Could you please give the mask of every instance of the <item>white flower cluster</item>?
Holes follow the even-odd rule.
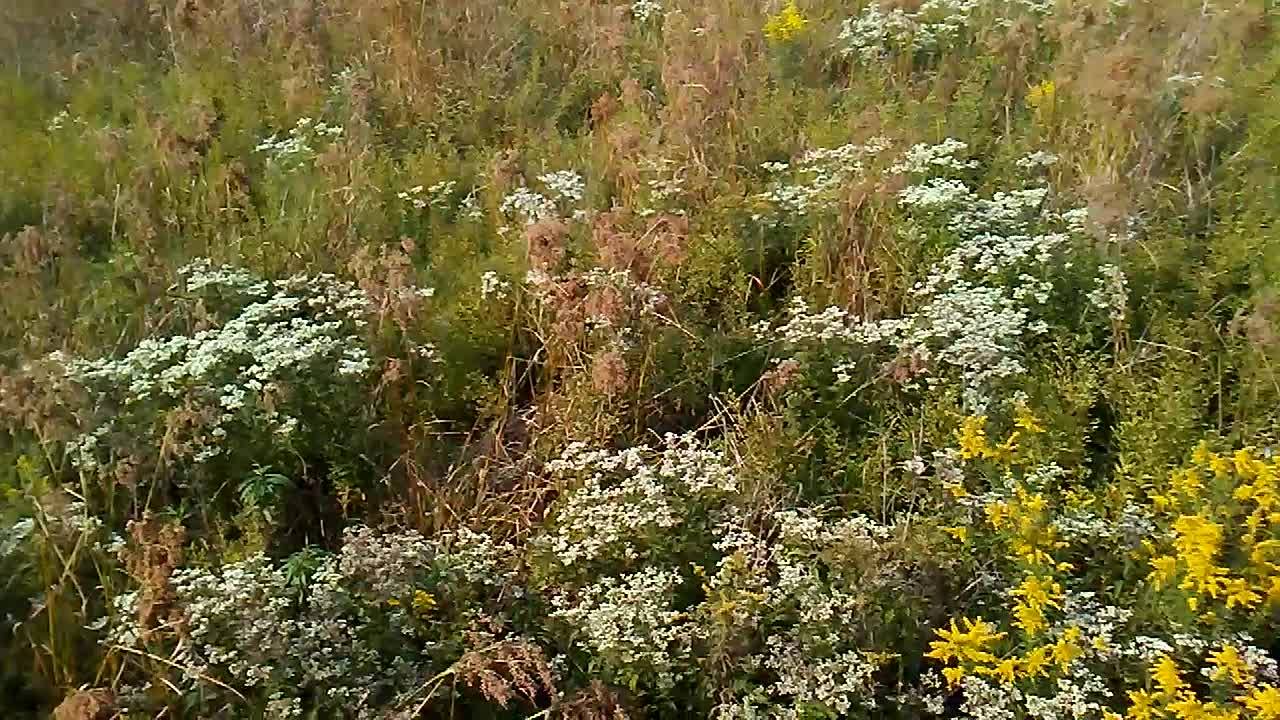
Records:
[[[890,167],[890,173],[928,173],[940,170],[962,171],[979,167],[976,161],[957,158],[957,153],[967,152],[968,144],[953,138],[947,138],[938,144],[917,143],[906,151],[903,158]]]
[[[649,217],[661,210],[665,210],[677,215],[686,215],[688,211],[681,207],[676,207],[676,201],[685,194],[684,179],[685,166],[678,166],[670,158],[642,158],[641,164],[645,171],[652,176],[645,181],[645,185],[649,188],[648,203],[636,211],[641,217]]]
[[[554,202],[545,196],[522,186],[506,195],[498,210],[505,215],[516,215],[524,218],[526,225],[553,218],[556,214],[556,207]]]
[[[483,212],[479,204],[478,189],[473,187],[471,191],[460,201],[461,216],[468,220],[475,221],[482,218]]]
[[[885,12],[880,2],[869,2],[859,16],[844,20],[836,47],[843,56],[855,56],[866,62],[881,60],[895,53],[937,53],[952,47],[962,40],[975,22],[979,10],[984,10],[993,16],[990,20],[999,26],[1008,27],[1017,13],[1024,11],[1041,17],[1053,10],[1053,0],[924,0],[913,11],[897,7]]]
[[[582,281],[590,288],[613,288],[629,299],[631,303],[640,314],[653,314],[666,303],[666,296],[656,287],[646,282],[634,279],[626,270],[612,270],[594,266],[581,275]],[[608,325],[608,318],[598,317],[592,319],[595,323]]]
[[[293,166],[302,161],[314,157],[316,144],[331,141],[342,135],[343,127],[330,125],[322,121],[318,122],[309,117],[301,117],[286,135],[280,136],[275,133],[261,140],[254,150],[268,155],[268,162],[285,166]]]
[[[72,123],[83,128],[87,125],[86,121],[81,117],[71,115],[68,109],[63,109],[53,116],[48,123],[46,128],[49,133],[53,133],[65,127],[68,122]]]
[[[515,580],[515,574],[511,567],[511,560],[517,556],[517,549],[511,543],[497,542],[487,533],[473,531],[463,526],[456,530],[442,533],[437,543],[436,564],[467,583],[479,586],[495,586]]]
[[[561,217],[561,211],[566,210],[568,219],[579,220],[585,218],[585,211],[580,209],[572,210],[573,205],[582,201],[585,197],[585,183],[581,175],[574,171],[565,170],[542,174],[537,178],[544,187],[546,194],[535,191],[523,185],[508,194],[500,205],[499,210],[503,215],[521,217],[527,225],[540,221]]]
[[[925,0],[914,12],[897,7],[888,12],[883,11],[879,2],[870,2],[859,16],[845,20],[838,38],[839,51],[845,55],[855,55],[865,61],[879,60],[894,52],[934,52],[944,49],[959,38],[968,27],[974,11],[980,0]]]
[[[1060,158],[1056,154],[1041,150],[1029,154],[1021,158],[1015,162],[1017,167],[1027,170],[1032,170],[1050,167],[1059,162]]]
[[[229,424],[249,413],[273,423],[278,431],[288,434],[300,421],[274,409],[250,412],[251,400],[276,392],[289,382],[360,377],[369,371],[372,362],[360,333],[370,301],[361,290],[328,274],[314,276],[300,275],[277,281],[264,281],[242,270],[199,260],[179,269],[188,291],[217,296],[239,310],[221,325],[186,335],[145,339],[123,357],[92,360],[60,358],[68,377],[96,393],[100,405],[141,412],[154,405],[175,406],[194,400],[204,403],[213,413],[205,444],[195,456],[198,462],[220,455]],[[73,462],[88,470],[96,466],[96,455],[112,426],[111,422],[89,428],[67,446]]]
[[[1177,73],[1168,77],[1166,81],[1169,85],[1177,89],[1189,87],[1192,88],[1200,86],[1206,79],[1202,73],[1198,72],[1190,73]],[[1225,87],[1226,83],[1225,79],[1220,76],[1215,76],[1210,79],[1210,84],[1216,87]]]
[[[514,549],[483,534],[461,529],[431,541],[414,532],[380,534],[361,526],[346,531],[339,556],[322,558],[307,578],[305,597],[287,571],[260,553],[224,565],[177,568],[170,579],[183,636],[173,660],[184,673],[177,682],[188,688],[203,688],[206,693],[218,691],[207,679],[212,677],[263,699],[285,715],[304,708],[326,717],[387,717],[394,700],[416,689],[437,671],[416,643],[373,644],[383,629],[380,609],[411,603],[412,595],[440,571],[476,586],[491,586],[513,577],[507,563]],[[138,592],[116,595],[107,636],[112,643],[143,650],[143,630],[138,624]],[[405,620],[405,609],[390,610],[392,624]]]
[[[1113,654],[1123,654],[1118,636],[1128,633],[1128,624],[1135,614],[1132,610],[1099,602],[1095,592],[1067,591],[1063,599],[1062,606],[1065,626],[1078,628],[1082,633],[1082,637],[1088,637],[1092,642],[1092,651],[1100,658],[1108,659]]]
[[[633,0],[630,10],[633,17],[637,21],[641,23],[647,22],[650,18],[662,15],[663,7],[660,0]]]
[[[788,306],[788,320],[775,328],[767,320],[757,324],[754,330],[757,337],[776,341],[790,345],[821,344],[836,342],[859,345],[871,345],[896,338],[910,327],[910,322],[906,320],[861,321],[857,317],[838,307],[830,306],[821,311],[811,312],[808,304],[803,298],[793,297]]]
[[[672,608],[672,600],[682,578],[673,571],[648,567],[620,578],[605,578],[580,590],[574,598],[564,595],[553,598],[551,617],[562,621],[582,634],[586,645],[614,666],[644,670],[660,688],[670,688],[675,684],[689,646],[687,624],[681,621],[684,614]]]
[[[440,208],[448,207],[450,198],[458,183],[454,180],[444,180],[427,187],[416,185],[406,190],[397,193],[397,198],[412,205],[418,209],[424,209],[429,206]]]
[[[916,316],[917,322],[905,339],[907,345],[925,348],[936,344],[931,357],[960,369],[968,403],[974,407],[983,407],[987,404],[986,391],[993,380],[1016,376],[1026,371],[1018,357],[1019,344],[1025,334],[1047,332],[1047,326],[1042,323],[1029,323],[1029,310],[1002,288],[970,285],[964,282],[958,282],[926,305]]]
[[[344,530],[342,547],[337,560],[337,569],[345,579],[349,588],[381,603],[403,596],[406,590],[430,571],[438,552],[437,545],[415,531],[379,533],[366,526],[354,526]]]
[[[842,546],[852,543],[873,543],[890,538],[892,529],[864,516],[859,515],[835,520],[823,520],[811,514],[802,513],[796,510],[781,510],[773,513],[773,520],[778,526],[779,540],[794,545],[813,545],[825,547]]]
[[[761,652],[750,657],[748,665],[770,674],[775,679],[756,694],[721,706],[718,717],[755,717],[794,720],[819,707],[836,716],[846,716],[854,709],[868,710],[876,708],[874,674],[887,656],[862,651],[857,617],[866,596],[891,576],[875,560],[894,530],[861,515],[825,520],[811,513],[783,509],[769,516],[773,532],[761,533],[731,513],[718,527],[716,549],[723,554],[715,573],[706,579],[708,597],[739,597],[731,606],[713,605],[708,611],[722,618],[727,612],[737,628],[768,628]],[[860,566],[871,567],[870,573],[856,570]]]
[[[553,529],[540,540],[547,551],[564,567],[608,557],[633,561],[640,556],[645,540],[652,539],[658,532],[681,525],[699,498],[733,492],[737,487],[736,476],[721,454],[705,447],[690,436],[667,435],[661,448],[638,446],[615,452],[588,449],[584,443],[571,443],[558,458],[547,465],[552,474],[581,478],[582,484],[564,498],[555,513]]]
[[[943,178],[932,178],[920,184],[909,186],[899,193],[899,202],[904,206],[926,210],[943,210],[966,204],[972,200],[972,194],[967,185],[958,180]]]
[[[619,451],[597,450],[575,442],[547,466],[553,474],[583,483],[562,496],[533,546],[548,555],[553,617],[580,631],[582,647],[614,671],[663,689],[682,679],[679,669],[702,667],[706,645],[729,629],[755,650],[741,661],[758,681],[744,697],[723,698],[715,716],[800,719],[818,708],[837,716],[875,707],[874,677],[889,656],[863,651],[869,595],[898,587],[904,576],[886,561],[896,530],[864,516],[818,510],[785,509],[759,516],[740,509],[738,472],[728,458],[687,436],[667,436],[660,447],[640,446]],[[716,556],[715,567],[673,565],[670,558],[689,552]],[[676,605],[690,584],[701,585],[704,597],[692,606]],[[573,567],[583,560],[609,559],[610,564]],[[675,540],[691,544],[681,551],[670,544]]]
[[[585,198],[585,182],[581,175],[575,171],[563,170],[540,175],[538,178],[555,197],[567,202],[579,202]]]
[[[681,522],[668,497],[667,490],[652,473],[642,474],[630,474],[617,483],[603,486],[604,476],[594,474],[585,480],[584,485],[571,493],[557,513],[553,534],[547,538],[548,548],[560,563],[567,566],[583,561],[591,561],[609,554],[632,560],[638,555],[635,541],[657,530],[674,527]],[[642,466],[638,463],[629,470],[637,470]]]
[[[913,314],[866,323],[833,306],[813,314],[802,300],[794,300],[787,321],[775,328],[763,323],[756,332],[792,345],[839,344],[869,346],[884,343],[893,346],[898,354],[934,360],[959,372],[967,405],[979,413],[990,401],[994,382],[1024,373],[1020,349],[1023,339],[1047,333],[1048,323],[1037,317],[1050,301],[1057,272],[1072,266],[1069,254],[1079,213],[1051,213],[1044,208],[1049,188],[1035,187],[996,192],[988,198],[978,196],[962,181],[945,175],[973,167],[973,162],[962,157],[967,144],[950,138],[936,145],[919,144],[911,148],[890,170],[924,176],[900,192],[899,203],[913,214],[916,222],[942,225],[958,242],[911,292],[922,304]],[[1120,282],[1112,272],[1104,284],[1108,303],[1120,296]],[[844,363],[837,363],[837,378],[852,378]]]
[[[217,572],[201,567],[175,569],[171,578],[172,588],[182,603],[185,626],[191,640],[187,665],[199,673],[208,673],[213,666],[223,666],[232,676],[250,686],[270,680],[273,668],[258,660],[288,654],[288,634],[282,631],[293,603],[284,574],[273,568],[265,556],[256,554],[242,561],[225,565]]]
[[[31,518],[24,518],[17,521],[6,529],[0,536],[0,558],[14,554],[26,541],[32,534],[36,522]]]
[[[791,699],[791,707],[771,708],[770,716],[779,720],[797,720],[809,716],[804,710],[814,707],[821,707],[839,717],[847,717],[856,707],[864,711],[873,710],[877,707],[874,676],[882,666],[874,654],[855,649],[847,650],[826,658],[814,657],[812,649],[792,638],[774,634],[767,641],[769,655],[764,666],[775,673],[778,679],[769,689],[770,694]]]
[[[483,298],[495,297],[497,299],[501,299],[505,297],[511,288],[511,282],[501,279],[497,272],[493,271],[486,271],[481,278],[481,294]]]
[[[1054,520],[1054,527],[1066,537],[1093,540],[1106,540],[1121,543],[1125,548],[1132,549],[1138,547],[1142,541],[1151,538],[1155,532],[1155,521],[1145,509],[1133,503],[1127,503],[1122,510],[1120,517],[1112,520],[1100,516],[1087,509],[1079,508],[1070,511]]]
[[[1106,264],[1100,267],[1100,276],[1095,279],[1095,286],[1088,296],[1089,302],[1095,307],[1107,313],[1109,318],[1114,322],[1123,322],[1127,314],[1128,294],[1127,279],[1122,269],[1113,264]]]
[[[964,716],[976,720],[1021,720],[1023,713],[1019,711],[1018,704],[1023,698],[1022,692],[1015,687],[993,683],[972,675],[966,675],[961,682],[964,700],[960,709]]]
[[[887,139],[876,137],[864,144],[848,144],[833,148],[820,148],[809,151],[791,163],[767,162],[760,167],[775,176],[790,174],[790,178],[777,177],[768,190],[755,196],[759,200],[787,215],[803,215],[811,210],[831,207],[836,201],[835,191],[852,179],[862,176],[866,170],[866,161],[885,151],[889,146]],[[759,222],[765,216],[758,214],[752,217]]]

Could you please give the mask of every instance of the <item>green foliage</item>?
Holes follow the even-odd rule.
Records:
[[[1280,422],[1279,52],[1271,2],[957,0],[859,3],[653,0],[583,3],[417,0],[183,3],[59,0],[0,7],[0,542],[0,710],[7,717],[81,717],[93,703],[164,717],[918,717],[947,691],[929,644],[979,613],[1015,634],[1008,590],[1030,576],[1007,544],[1018,538],[981,516],[1041,492],[1048,508],[1027,522],[1077,522],[1084,510],[1119,528],[1140,508],[1167,534],[1201,514],[1235,533],[1252,500],[1222,494],[1267,474],[1237,455],[1196,455],[1217,484],[1174,513],[1155,499],[1201,440],[1271,462]],[[1229,628],[1267,631],[1233,606],[1217,626],[1187,606],[1186,588],[1155,587],[1145,573],[1165,550],[1108,547],[1088,572],[1053,571],[1064,592],[1092,592],[1159,629],[1181,622],[1219,643]],[[1212,687],[1221,705],[1262,701],[1263,672],[1250,687]],[[1117,694],[1152,668],[1132,666],[1106,677]],[[970,714],[981,687],[951,693],[951,711]],[[1195,709],[1176,693],[1158,700],[1172,718]],[[944,663],[1000,686],[983,663]],[[1248,576],[1241,556],[1222,554],[1224,572]],[[1020,689],[1050,698],[1048,675]],[[979,416],[992,442],[974,456]],[[1060,549],[1064,562],[1084,563],[1079,544]],[[1019,637],[1009,654],[1050,646]],[[1095,707],[1126,712],[1126,694]]]

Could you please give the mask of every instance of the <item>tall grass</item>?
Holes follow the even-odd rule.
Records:
[[[290,628],[297,646],[321,653],[324,611],[349,622],[351,647],[368,648],[346,681],[379,675],[386,717],[678,717],[757,705],[797,669],[750,664],[771,637],[794,653],[830,654],[867,672],[855,689],[908,718],[935,628],[991,599],[956,576],[1005,562],[996,550],[944,544],[956,504],[940,484],[962,420],[989,415],[993,435],[1029,407],[1044,425],[1042,458],[1068,469],[1063,485],[1117,504],[1166,480],[1203,438],[1216,447],[1273,447],[1280,405],[1280,322],[1274,9],[1262,1],[750,2],[739,0],[580,3],[425,0],[17,0],[0,9],[0,474],[0,574],[0,708],[16,716],[101,717],[127,705],[165,717],[355,717],[358,703],[327,705],[311,668],[253,683],[193,648],[191,606],[250,636],[262,628],[174,579],[199,577]],[[371,363],[355,380],[336,374],[340,355],[281,369],[232,423],[234,440],[215,461],[195,460],[219,423],[222,375],[140,400],[67,372],[67,359],[121,358],[142,344],[225,329],[255,299],[195,289],[179,270],[202,257],[269,282],[326,274],[359,290],[369,309],[337,342],[366,349]],[[963,223],[1015,223],[903,200],[935,178],[963,188],[975,206],[1021,188],[1049,188],[1006,235],[1072,234],[1053,265],[1009,265],[965,281],[1011,293],[1039,276],[1053,291],[1033,317],[1051,330],[1008,340],[1020,370],[979,389],[946,351],[1004,321],[973,312],[959,336],[943,338],[941,303],[919,292],[974,235]],[[641,555],[602,556],[588,569],[560,567],[543,546],[594,481],[553,463],[578,442],[612,453],[643,446],[660,459],[665,435],[692,433],[737,479],[725,496],[689,491],[669,477],[619,498],[678,503],[680,522],[640,538]],[[778,552],[811,560],[817,591],[857,598],[838,643],[823,645],[802,632],[822,614],[797,595],[744,619],[758,589],[716,544],[730,517]],[[686,656],[630,655],[574,623],[649,623],[649,616],[602,616],[592,597],[668,598],[681,613],[712,619]],[[793,509],[893,528],[869,550],[885,574],[846,553],[866,539],[837,522],[825,547],[785,534]],[[994,492],[1027,468],[994,454],[956,471]],[[954,164],[904,171],[903,157],[953,138],[967,147]],[[363,526],[420,535],[424,557],[395,560],[395,543],[358,534]],[[872,714],[815,694],[788,718]],[[386,594],[376,569],[354,566],[362,549],[408,568]],[[895,322],[916,323],[917,340],[848,338]],[[288,608],[226,580],[226,567],[280,591]],[[147,633],[135,643],[111,633],[132,616]],[[581,198],[556,186],[559,171],[582,177]],[[96,431],[97,466],[74,461]],[[829,306],[844,329],[810,330]],[[321,304],[280,318],[323,322]],[[265,647],[258,666],[294,661]],[[626,480],[601,470],[602,494]]]

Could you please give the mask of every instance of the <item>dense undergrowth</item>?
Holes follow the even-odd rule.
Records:
[[[0,711],[12,718],[804,718],[1280,718],[1280,456],[1276,456],[1280,398],[1280,44],[1272,2],[1178,0],[647,0],[602,2],[398,0],[17,0],[0,10],[0,640]]]

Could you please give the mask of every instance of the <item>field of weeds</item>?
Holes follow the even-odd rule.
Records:
[[[0,715],[18,720],[509,718],[515,720],[942,718],[985,720],[1280,720],[1280,10],[1269,0],[9,0],[0,4]]]

